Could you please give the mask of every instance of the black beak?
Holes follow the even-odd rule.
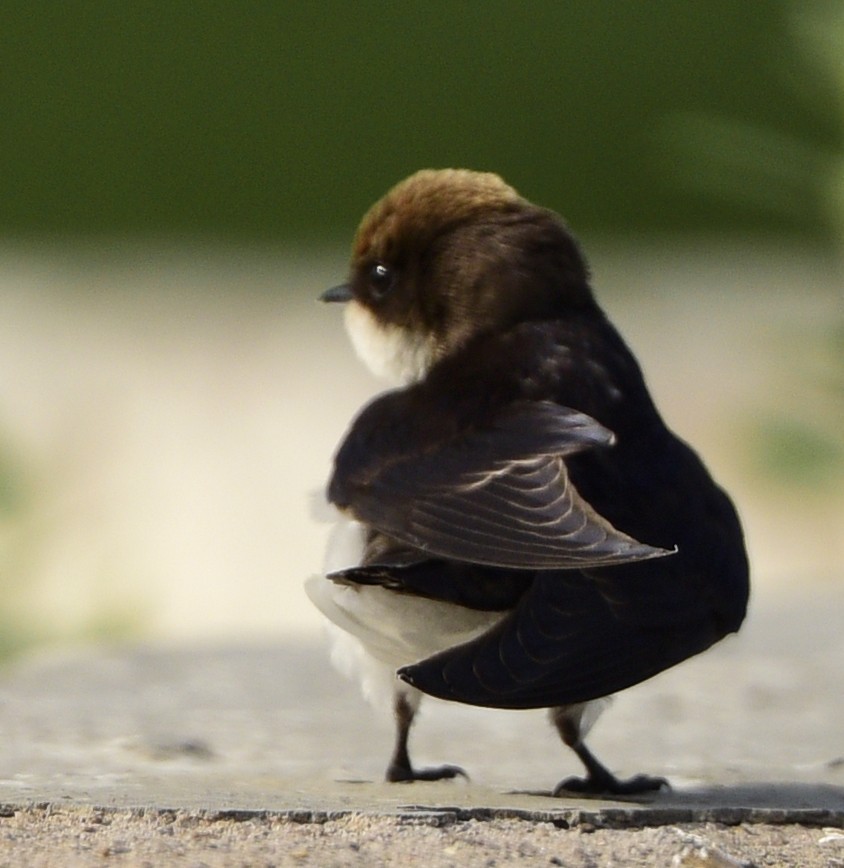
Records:
[[[319,296],[319,300],[326,302],[349,302],[352,298],[351,287],[347,284],[342,284],[328,289]]]

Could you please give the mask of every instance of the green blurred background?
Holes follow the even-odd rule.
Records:
[[[314,502],[346,423],[378,386],[354,363],[337,315],[312,303],[319,291],[343,278],[346,249],[361,213],[391,185],[421,166],[459,166],[496,171],[529,198],[563,213],[587,248],[600,298],[639,356],[667,420],[698,448],[738,501],[745,519],[759,588],[839,580],[844,553],[844,312],[840,266],[844,240],[844,4],[774,0],[514,2],[342,3],[248,2],[0,2],[0,654],[47,641],[136,636],[167,638],[313,634],[317,618],[299,590],[304,576],[318,570],[327,529]]]
[[[458,165],[497,171],[528,196],[561,211],[580,232],[613,234],[773,232],[817,240],[829,236],[828,157],[842,151],[841,95],[817,65],[818,45],[806,51],[807,21],[829,31],[835,18],[816,4],[770,0],[704,0],[531,2],[430,2],[425,4],[262,2],[87,2],[0,4],[0,236],[121,234],[271,241],[347,236],[365,206],[398,179],[420,167]]]

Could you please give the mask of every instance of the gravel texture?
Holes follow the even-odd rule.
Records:
[[[567,828],[566,823],[517,819],[457,819],[453,815],[377,816],[356,813],[320,822],[304,822],[278,814],[143,810],[108,810],[46,806],[4,810],[0,823],[0,865],[79,866],[114,864],[149,866],[183,864],[202,866],[347,866],[424,865],[430,868],[453,866],[696,866],[712,868],[764,865],[828,868],[844,865],[844,834],[839,829],[787,824],[671,824],[646,827],[604,828],[586,821]]]

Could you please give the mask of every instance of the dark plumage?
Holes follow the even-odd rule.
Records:
[[[586,704],[643,680],[707,648],[743,623],[748,595],[748,569],[739,521],[727,495],[714,483],[696,454],[664,426],[631,353],[593,298],[583,257],[559,216],[529,203],[494,175],[447,169],[420,172],[398,185],[366,215],[356,237],[349,283],[325,293],[325,300],[348,302],[347,323],[360,353],[376,367],[393,367],[408,384],[375,399],[355,419],[337,454],[328,498],[364,529],[361,559],[311,586],[316,604],[399,674],[394,701],[399,731],[389,779],[452,777],[457,767],[413,771],[407,752],[407,737],[419,691],[454,701],[500,708],[549,707],[561,735],[587,765],[587,779],[565,781],[557,789],[634,792],[659,788],[662,778],[615,779],[585,748]],[[434,635],[439,612],[467,625],[465,638],[429,637],[414,658],[412,645],[381,645],[380,635],[420,628],[403,609],[410,597],[419,612],[430,602]],[[382,608],[370,624],[364,616],[371,598]],[[380,633],[379,618],[395,608],[395,621]]]

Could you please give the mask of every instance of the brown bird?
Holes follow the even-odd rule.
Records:
[[[376,398],[357,415],[337,453],[327,497],[342,512],[346,553],[331,552],[328,576],[311,579],[307,591],[316,605],[345,634],[345,661],[360,660],[369,692],[380,684],[391,692],[398,733],[386,776],[389,781],[434,780],[465,773],[455,765],[416,770],[409,759],[408,736],[422,693],[471,705],[515,709],[547,707],[562,739],[585,764],[586,777],[565,779],[553,790],[622,794],[657,790],[666,780],[643,775],[620,781],[586,748],[584,737],[609,695],[651,677],[712,645],[743,622],[748,596],[748,567],[739,520],[727,495],[714,483],[696,454],[664,426],[630,351],[595,301],[583,255],[562,220],[553,212],[529,203],[496,175],[460,170],[424,170],[398,184],[366,214],[355,237],[349,281],[322,294],[325,301],[345,303],[347,329],[358,353],[376,372],[396,375],[405,385]]]

